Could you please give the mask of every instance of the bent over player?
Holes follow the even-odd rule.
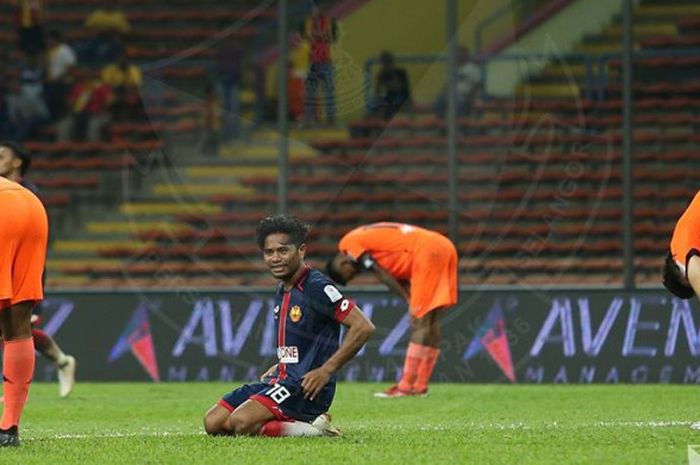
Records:
[[[332,403],[336,386],[335,373],[358,352],[374,331],[374,326],[357,307],[352,299],[343,296],[324,274],[305,265],[307,226],[294,218],[283,216],[273,216],[262,219],[257,228],[257,242],[263,254],[263,259],[274,277],[280,281],[275,298],[274,314],[278,336],[278,362],[261,377],[261,382],[242,386],[226,395],[208,411],[203,421],[207,434],[285,436],[334,436],[340,434],[330,423],[330,417],[326,414]],[[341,324],[348,328],[341,345],[339,342]]]
[[[2,214],[0,233],[0,325],[4,339],[3,370],[4,407],[0,424],[0,446],[19,446],[18,427],[34,372],[35,357],[30,320],[32,309],[43,297],[42,276],[44,269],[48,236],[48,220],[43,205],[33,193],[16,183],[0,177],[0,210]]]
[[[345,285],[363,270],[372,271],[381,282],[407,301],[411,318],[411,335],[405,358],[403,373],[399,383],[384,392],[376,393],[376,397],[399,397],[409,395],[427,395],[429,381],[439,356],[441,335],[440,322],[441,310],[455,305],[457,301],[457,252],[451,240],[436,232],[406,224],[383,222],[359,227],[346,234],[339,242],[339,253],[327,263],[327,273],[337,283]]]
[[[42,319],[40,306],[36,305],[33,310],[32,319],[32,336],[34,340],[35,349],[56,365],[59,384],[59,395],[64,398],[72,392],[75,382],[76,361],[73,356],[64,354],[60,347],[50,335],[39,328]],[[0,142],[0,175],[23,186],[40,198],[37,187],[25,178],[31,164],[31,158],[28,152],[19,145],[13,142]]]
[[[666,258],[663,273],[663,284],[670,292],[682,299],[689,299],[695,295],[700,295],[700,191],[699,191],[679,219],[674,229],[670,245],[670,250]]]

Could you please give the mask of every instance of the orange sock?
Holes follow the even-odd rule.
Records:
[[[426,391],[435,366],[440,354],[440,350],[436,348],[426,346],[424,352],[424,356],[417,370],[417,377],[415,382],[413,385],[413,389],[418,392],[422,392]]]
[[[4,341],[3,374],[4,407],[0,427],[6,429],[19,424],[22,411],[26,402],[34,371],[35,362],[34,341],[30,338]]]
[[[418,369],[424,356],[424,350],[429,347],[410,342],[407,349],[404,365],[402,377],[398,385],[399,389],[403,391],[410,391],[415,383],[418,373]]]

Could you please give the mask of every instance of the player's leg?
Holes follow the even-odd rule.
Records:
[[[210,409],[205,418],[205,431],[211,435],[258,435],[272,437],[322,436],[324,431],[333,431],[337,433],[327,435],[338,435],[337,431],[330,424],[330,417],[326,414],[322,414],[315,420],[313,425],[305,422],[289,420],[285,421],[278,420],[266,407],[254,400],[249,400],[234,410],[230,410],[220,405],[215,405]]]
[[[253,395],[268,386],[263,383],[253,383],[244,385],[234,390],[225,396],[209,409],[204,418],[204,427],[206,432],[211,435],[224,435],[233,433],[227,430],[227,424],[228,418],[233,412]]]
[[[226,396],[209,410],[205,416],[204,423],[206,432],[211,435],[259,435],[275,437],[282,436],[336,436],[340,433],[330,425],[330,417],[326,414],[317,415],[315,412],[310,416],[315,417],[313,424],[303,421],[295,421],[293,417],[285,415],[282,404],[289,400],[294,406],[304,401],[300,393],[291,394],[285,387],[279,385],[253,384],[241,387]]]
[[[424,347],[423,356],[418,367],[415,381],[412,387],[412,393],[419,395],[423,395],[427,394],[429,381],[432,376],[434,369],[440,354],[441,330],[440,320],[443,312],[439,308],[428,313],[423,319],[428,327],[428,336],[424,341]]]
[[[417,299],[412,308],[423,309],[418,315],[422,317],[423,328],[426,332],[424,338],[414,341],[423,347],[421,360],[416,373],[416,378],[412,387],[413,394],[420,395],[427,394],[429,382],[440,354],[441,330],[441,317],[445,309],[454,306],[457,301],[457,271],[458,257],[454,245],[446,238],[442,236],[437,236],[431,242],[431,247],[426,248],[428,254],[424,263],[429,267],[421,269],[419,285],[415,295]]]
[[[411,329],[408,346],[406,351],[401,378],[397,384],[382,392],[375,393],[375,397],[388,398],[401,397],[413,394],[412,389],[418,375],[418,370],[425,355],[426,344],[430,339],[430,326],[429,321],[424,318],[411,315]]]
[[[303,391],[299,385],[293,383],[289,384],[284,381],[278,383],[250,398],[267,408],[277,419],[268,422],[262,427],[259,434],[272,437],[283,436],[340,436],[341,432],[331,424],[331,418],[327,411],[331,406],[335,391],[335,385],[328,385],[323,388],[315,400],[311,401],[304,398]]]
[[[58,370],[59,390],[60,397],[67,397],[71,392],[75,383],[75,376],[76,362],[74,357],[64,353],[53,338],[41,329],[33,328],[32,332],[35,348],[44,356],[55,364]]]
[[[316,121],[317,102],[316,100],[317,90],[319,83],[319,73],[317,64],[312,63],[307,74],[305,82],[305,91],[304,96],[305,100],[304,111],[304,123],[308,124]]]
[[[21,415],[26,401],[34,370],[35,354],[31,331],[31,311],[34,305],[43,298],[42,276],[44,268],[48,235],[48,225],[46,213],[40,201],[30,192],[23,190],[4,191],[4,198],[0,198],[0,204],[7,215],[15,220],[6,227],[0,228],[0,309],[0,325],[4,339],[3,367],[4,391],[4,407],[0,425],[0,446],[19,445],[18,430]]]
[[[20,419],[28,394],[34,371],[35,361],[34,347],[31,332],[30,317],[34,301],[24,301],[11,306],[0,311],[0,324],[4,337],[3,370],[4,409],[0,423],[0,446],[14,446],[19,445],[18,430]]]

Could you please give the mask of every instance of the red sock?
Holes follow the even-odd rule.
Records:
[[[49,336],[43,330],[37,329],[32,329],[32,334],[34,345],[36,349],[43,353],[44,351],[48,349],[49,345]]]
[[[399,389],[406,391],[410,391],[415,383],[419,366],[424,356],[424,350],[428,347],[411,342],[410,342],[407,349],[402,377],[398,385]]]
[[[432,347],[425,347],[424,356],[417,370],[417,377],[413,387],[414,391],[422,392],[426,391],[435,366],[440,354],[440,350]]]
[[[30,338],[5,341],[4,346],[3,366],[4,392],[4,407],[2,417],[0,421],[0,428],[6,429],[19,424],[22,411],[25,405],[35,366],[35,354],[33,340]]]
[[[282,422],[273,420],[264,424],[261,429],[259,435],[262,436],[274,437],[278,437],[282,436]]]
[[[320,436],[322,433],[309,423],[298,421],[282,421],[272,420],[263,425],[259,433],[260,436],[276,437],[280,437],[284,436],[289,437],[316,436]]]

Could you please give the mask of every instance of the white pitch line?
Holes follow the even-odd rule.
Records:
[[[36,441],[41,440],[65,439],[69,440],[78,439],[94,439],[117,438],[134,438],[153,437],[157,438],[162,437],[174,437],[201,436],[205,435],[205,431],[197,432],[174,432],[170,431],[154,432],[121,432],[89,433],[78,433],[74,434],[70,433],[52,434],[52,432],[43,433],[36,431],[21,439],[24,439]]]
[[[451,425],[442,425],[422,426],[417,428],[396,424],[387,425],[386,423],[372,424],[352,424],[345,427],[346,431],[358,430],[381,429],[392,431],[409,431],[442,432],[461,429],[474,429],[488,431],[521,431],[541,428],[550,429],[613,428],[629,428],[650,429],[684,427],[690,427],[696,430],[700,429],[700,423],[687,420],[667,420],[665,421],[600,421],[596,423],[570,424],[555,422],[536,423],[528,424],[523,422],[501,423],[494,422],[482,423],[471,422]],[[51,431],[45,431],[35,430],[22,438],[31,441],[52,440],[56,439],[64,440],[102,439],[117,438],[156,438],[202,436],[207,434],[203,431],[196,432],[174,431],[112,432],[92,433],[55,433]]]

